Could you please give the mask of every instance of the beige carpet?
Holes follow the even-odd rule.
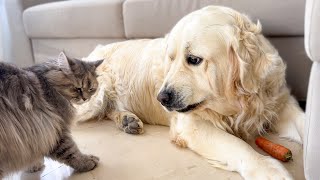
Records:
[[[145,133],[141,135],[129,135],[117,129],[112,121],[104,121],[104,122],[85,124],[74,128],[73,134],[80,147],[83,151],[93,153],[101,158],[101,163],[99,167],[91,173],[96,179],[112,179],[116,180],[125,179],[161,179],[165,180],[174,179],[193,180],[197,179],[201,180],[210,179],[220,180],[221,179],[231,179],[233,180],[242,179],[238,174],[214,168],[207,163],[205,159],[187,149],[180,149],[169,142],[169,128],[159,126],[145,125]],[[273,136],[271,139],[288,147],[293,151],[294,162],[283,163],[289,171],[297,180],[304,179],[303,172],[302,147],[296,143],[280,140]],[[77,177],[86,176],[84,175],[78,175],[73,178],[78,179]],[[254,149],[257,146],[253,145]]]
[[[102,121],[100,122],[88,123],[77,126],[73,128],[73,135],[79,147],[83,152],[93,154],[100,157],[100,164],[96,169],[88,173],[74,174],[72,169],[66,166],[50,160],[46,160],[46,169],[40,173],[30,174],[20,173],[6,179],[13,179],[32,180],[36,179],[55,180],[63,179],[82,180],[143,180],[147,179],[176,180],[238,180],[243,179],[236,173],[226,171],[212,167],[203,158],[189,150],[185,149],[180,149],[170,143],[168,134],[169,128],[160,126],[145,125],[145,133],[141,135],[129,135],[117,129],[112,121]],[[304,180],[303,172],[302,147],[294,142],[289,142],[282,140],[276,140],[276,141],[290,148],[293,152],[294,161],[284,164],[293,176],[298,180]],[[276,137],[271,137],[273,141]]]

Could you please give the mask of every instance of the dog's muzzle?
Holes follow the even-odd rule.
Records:
[[[186,112],[193,110],[201,104],[201,103],[202,102],[198,103],[187,105],[182,102],[183,99],[174,89],[170,88],[164,88],[164,90],[163,90],[158,94],[157,99],[168,111],[175,111],[183,113]]]
[[[157,99],[158,101],[170,111],[172,111],[174,109],[178,106],[180,106],[176,99],[177,99],[177,94],[174,90],[170,88],[167,88],[163,90],[158,94]]]

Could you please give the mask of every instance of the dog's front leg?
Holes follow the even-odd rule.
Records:
[[[282,110],[279,114],[279,118],[278,120],[275,124],[275,128],[280,137],[287,138],[291,140],[293,140],[301,144],[303,144],[304,131],[305,115],[305,114],[299,106],[296,100],[291,96],[284,106]]]
[[[190,115],[179,114],[177,118],[172,120],[171,125],[171,132],[174,142],[178,141],[197,153],[206,158],[213,166],[230,171],[238,171],[246,180],[255,180],[257,179],[261,180],[268,179],[280,179],[287,180],[292,179],[291,175],[287,171],[280,162],[268,156],[264,156],[258,153],[248,144],[244,141],[224,131],[213,126],[211,122],[202,120],[194,119]]]

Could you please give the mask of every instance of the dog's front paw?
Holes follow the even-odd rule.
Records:
[[[91,155],[82,155],[82,156],[77,158],[77,163],[73,165],[73,167],[76,171],[81,172],[85,172],[95,169],[97,167],[99,160],[99,158],[95,156]]]
[[[171,139],[171,142],[178,146],[178,147],[183,148],[187,148],[188,147],[187,143],[183,138],[178,135],[177,135]]]
[[[142,121],[138,118],[134,116],[126,115],[125,115],[122,120],[122,127],[125,132],[129,134],[142,134],[143,132],[143,125]]]
[[[285,168],[279,161],[268,156],[260,156],[262,157],[258,158],[256,162],[246,168],[245,169],[241,175],[247,180],[258,180],[256,179],[263,180],[293,180],[293,178],[290,174]]]

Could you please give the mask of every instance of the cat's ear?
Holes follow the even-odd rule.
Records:
[[[62,68],[60,69],[67,70],[72,70],[76,64],[75,60],[74,60],[71,58],[67,57],[67,55],[63,52],[61,52],[58,57],[57,60],[58,65]]]
[[[70,69],[70,65],[69,60],[65,53],[64,52],[60,52],[60,53],[56,61],[57,61],[58,66],[63,69],[68,69],[68,70]]]
[[[104,59],[100,60],[99,60],[92,62],[93,66],[96,68],[103,63]]]

